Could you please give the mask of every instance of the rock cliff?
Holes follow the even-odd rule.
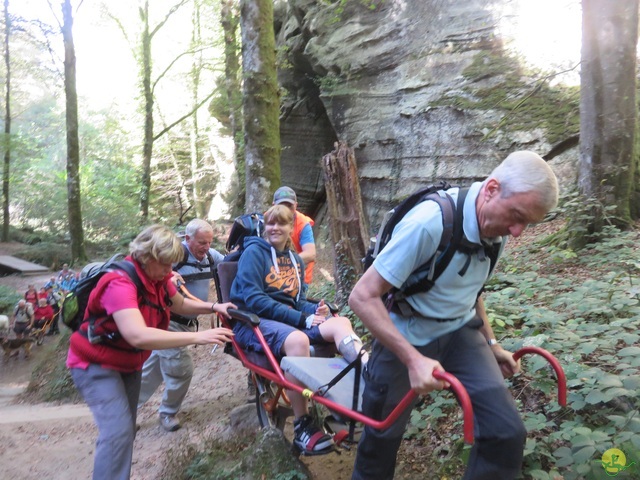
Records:
[[[456,184],[468,184],[487,175],[509,152],[528,148],[544,156],[553,150],[549,161],[565,186],[573,182],[578,126],[578,89],[559,83],[553,73],[566,65],[546,65],[544,71],[534,68],[514,47],[511,31],[527,20],[517,6],[528,0],[467,0],[463,2],[444,0],[341,0],[331,3],[319,0],[292,0],[276,5],[276,24],[280,83],[284,91],[281,124],[283,182],[298,191],[301,209],[314,215],[323,204],[324,192],[320,161],[337,140],[345,141],[355,149],[366,212],[373,227],[387,208],[422,185],[441,178]]]

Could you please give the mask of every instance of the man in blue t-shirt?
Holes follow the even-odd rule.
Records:
[[[187,393],[193,374],[194,367],[192,357],[187,347],[169,349],[155,350],[144,364],[142,372],[142,380],[138,408],[144,404],[164,380],[165,388],[159,410],[160,424],[167,431],[175,431],[181,427],[177,414]],[[201,300],[207,301],[214,267],[224,259],[223,255],[210,247],[213,240],[213,229],[209,223],[200,219],[194,219],[187,224],[183,244],[185,251],[185,260],[173,266],[173,271],[180,274],[189,293]],[[168,331],[185,332],[197,330],[197,316],[182,316],[171,313]]]
[[[479,248],[457,251],[431,290],[394,302],[388,312],[382,299],[393,287],[400,289],[435,253],[443,233],[442,212],[437,202],[425,201],[410,210],[394,229],[391,239],[353,289],[349,301],[352,310],[370,330],[375,340],[365,374],[366,385],[363,400],[363,413],[378,419],[386,417],[411,387],[419,396],[446,387],[445,382],[432,377],[435,370],[446,371],[457,377],[469,394],[474,411],[475,439],[464,479],[513,479],[520,475],[526,431],[503,379],[519,371],[519,364],[496,341],[479,294],[491,271],[490,260],[484,253],[491,244],[501,250],[508,236],[518,237],[530,223],[540,222],[557,203],[558,189],[556,177],[545,161],[533,152],[521,151],[510,154],[484,182],[471,185],[464,201],[462,222],[465,240]],[[359,443],[352,480],[380,480],[393,478],[397,453],[411,411],[409,407],[389,429],[381,430],[366,427]],[[453,188],[447,192],[457,201],[459,189]]]

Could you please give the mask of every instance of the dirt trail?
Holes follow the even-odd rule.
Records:
[[[97,433],[90,411],[84,404],[72,405],[39,404],[35,405],[17,403],[17,396],[27,387],[33,366],[48,348],[53,348],[59,337],[46,337],[43,346],[33,346],[31,359],[13,358],[6,362],[0,359],[0,451],[1,479],[32,480],[79,480],[91,478],[94,448]],[[229,413],[235,408],[245,405],[247,400],[246,371],[239,362],[220,350],[212,355],[210,347],[191,347],[196,367],[191,386],[180,415],[184,428],[170,434],[159,428],[157,410],[161,398],[161,389],[138,411],[138,423],[141,427],[136,436],[131,480],[160,480],[168,457],[166,453],[169,449],[191,444],[201,444],[205,439],[223,434],[228,428]],[[353,460],[350,454],[342,455],[333,454],[320,457],[308,457],[303,460],[318,479],[346,480],[350,477]],[[38,289],[50,278],[51,273],[40,276],[18,276],[0,277],[0,285],[11,286],[19,292],[26,291],[28,283],[34,283]],[[11,245],[0,244],[0,255],[12,253]]]

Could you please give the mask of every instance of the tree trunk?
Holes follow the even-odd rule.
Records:
[[[241,9],[242,53],[244,82],[243,95],[243,109],[245,148],[246,186],[245,207],[247,211],[263,211],[271,202],[271,195],[280,185],[280,159],[279,104],[278,87],[276,74],[275,41],[273,22],[273,0],[242,0]]]
[[[591,217],[584,226],[587,236],[600,231],[607,221],[622,226],[627,226],[631,222],[630,211],[637,166],[636,154],[634,150],[636,123],[636,47],[638,36],[638,0],[582,0],[583,22],[581,72],[580,137],[579,188],[586,201],[594,204]],[[616,205],[613,213],[605,212],[604,207]]]
[[[244,160],[244,151],[241,126],[242,122],[242,104],[241,85],[239,79],[240,70],[239,59],[239,49],[237,39],[237,32],[239,21],[239,15],[237,5],[237,0],[221,0],[221,21],[224,33],[225,79],[225,87],[229,112],[229,120],[231,133],[234,143],[234,162],[239,188],[238,195],[235,199],[234,211],[242,211],[244,206],[242,200],[246,196],[245,179],[246,172]]]
[[[9,242],[10,215],[9,208],[10,167],[11,159],[11,130],[10,89],[11,73],[10,55],[9,42],[11,26],[11,21],[9,13],[9,0],[4,0],[5,39],[4,43],[5,49],[6,84],[5,99],[5,147],[2,190],[3,192],[3,218],[2,241]]]
[[[362,261],[369,241],[368,227],[363,210],[354,151],[344,141],[335,145],[336,149],[323,157],[322,161],[329,216],[330,230],[335,252],[335,269],[336,302],[340,305],[346,304],[349,295],[359,277],[362,272]]]
[[[151,162],[153,147],[153,131],[154,127],[153,108],[154,99],[151,84],[151,34],[149,28],[149,5],[148,0],[146,0],[143,8],[140,9],[140,14],[143,24],[141,39],[141,67],[142,84],[144,103],[144,134],[140,202],[141,223],[146,224],[148,220],[150,196],[151,184]]]
[[[199,189],[199,163],[200,159],[199,138],[198,112],[200,75],[202,68],[202,54],[199,52],[194,54],[191,73],[192,93],[192,103],[193,113],[191,117],[190,132],[190,148],[191,170],[192,196],[192,202],[195,207],[195,215],[199,218],[204,218],[205,206],[203,202],[200,198]],[[201,43],[200,18],[200,9],[197,1],[194,5],[192,24],[193,26],[191,46],[194,51],[198,48]]]
[[[64,77],[66,102],[67,161],[68,220],[71,240],[71,252],[73,261],[87,261],[87,256],[85,252],[81,205],[80,177],[79,170],[80,158],[78,124],[78,106],[76,84],[76,58],[72,32],[73,22],[71,0],[65,0],[62,6],[63,14],[63,24],[62,29],[65,51],[64,69],[65,73]]]

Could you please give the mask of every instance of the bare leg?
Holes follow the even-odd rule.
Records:
[[[286,339],[283,346],[284,354],[288,356],[310,357],[310,350],[309,339],[302,331],[297,331],[291,333]],[[301,393],[287,389],[287,394],[291,402],[292,408],[296,419],[308,413],[308,407],[307,400],[303,397]],[[292,382],[301,386],[305,386],[289,374],[285,373],[286,378]]]
[[[325,340],[334,342],[340,354],[349,362],[354,361],[363,345],[361,339],[355,334],[348,318],[344,317],[332,317],[319,326],[320,332]],[[368,354],[365,352],[362,357],[362,362],[365,363],[368,361]]]

